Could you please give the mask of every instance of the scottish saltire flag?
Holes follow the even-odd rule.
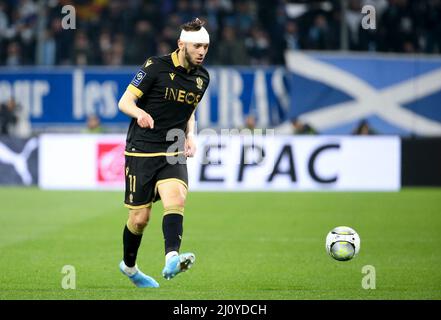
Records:
[[[353,55],[306,54],[291,51],[286,53],[287,66],[292,73],[290,88],[291,93],[290,118],[298,117],[312,126],[322,134],[350,134],[362,119],[366,120],[375,131],[381,134],[390,134],[428,136],[441,135],[441,58],[422,56],[389,56]]]

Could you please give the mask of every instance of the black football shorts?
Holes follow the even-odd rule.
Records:
[[[161,198],[157,190],[158,185],[164,182],[175,180],[183,184],[188,190],[188,177],[186,159],[182,154],[175,156],[154,156],[148,157],[136,155],[129,155],[125,154],[125,206],[131,209],[138,209],[148,207]]]

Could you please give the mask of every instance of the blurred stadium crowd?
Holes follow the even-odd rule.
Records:
[[[149,56],[168,53],[174,50],[180,25],[196,16],[205,20],[212,37],[211,51],[206,64],[217,65],[278,65],[284,63],[283,51],[287,48],[298,50],[335,50],[346,49],[360,51],[412,53],[441,53],[441,0],[347,0],[346,12],[342,15],[341,0],[290,2],[283,0],[266,1],[200,0],[161,0],[153,1],[131,0],[0,0],[0,65],[139,65]],[[361,7],[368,3],[376,8],[377,30],[365,30],[361,28]],[[68,4],[76,8],[76,30],[63,30],[61,8]],[[342,34],[342,26],[346,26],[346,32]]]

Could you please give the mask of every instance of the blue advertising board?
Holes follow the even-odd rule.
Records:
[[[41,68],[0,69],[0,100],[7,100],[9,96],[14,96],[26,111],[33,126],[68,125],[84,123],[89,114],[97,114],[104,124],[125,125],[129,119],[118,110],[117,103],[136,72],[139,68],[135,67],[107,68],[103,67],[90,67],[88,68],[55,68],[51,69]],[[198,124],[199,128],[212,127],[230,128],[243,126],[244,118],[249,114],[255,115],[260,126],[274,126],[286,119],[289,109],[289,103],[286,80],[287,76],[285,68],[209,68],[211,83],[197,110]]]

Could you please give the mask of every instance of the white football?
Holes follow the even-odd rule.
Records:
[[[344,226],[340,226],[335,228],[329,232],[326,238],[326,250],[329,255],[333,258],[339,261],[346,261],[350,260],[356,256],[359,252],[360,248],[360,238],[357,232],[353,229],[349,227]]]

